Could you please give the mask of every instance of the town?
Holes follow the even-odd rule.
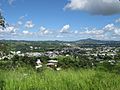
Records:
[[[88,67],[94,68],[99,66],[99,65],[107,62],[108,63],[112,66],[113,65],[118,65],[120,62],[120,49],[119,44],[115,45],[111,45],[105,44],[101,45],[96,43],[97,44],[84,44],[84,48],[83,45],[83,43],[81,44],[77,42],[77,44],[74,42],[69,42],[51,41],[33,42],[31,41],[5,41],[3,40],[1,45],[0,58],[0,62],[3,64],[3,61],[5,65],[4,69],[6,66],[5,62],[8,63],[13,63],[11,67],[16,66],[18,67],[19,65],[24,63],[29,65],[30,64],[33,68],[37,68],[38,69],[45,65],[53,69],[58,69],[58,68],[62,69],[69,68],[90,68]],[[93,40],[91,39],[86,39],[85,38],[84,43],[89,41],[87,40]],[[0,66],[3,67],[4,65],[2,65]],[[9,47],[9,43],[11,43],[10,45]],[[9,65],[11,64],[7,64]],[[5,49],[2,49],[3,48]],[[18,59],[20,60],[17,60]]]

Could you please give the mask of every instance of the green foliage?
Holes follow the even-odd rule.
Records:
[[[58,62],[59,60],[58,65],[64,68],[92,68],[92,66],[93,68],[92,63],[94,63],[94,60],[90,60],[86,57],[84,56],[80,56],[80,55],[76,57],[72,56],[60,56],[57,58]]]
[[[49,60],[51,59],[47,56],[42,56],[38,58],[44,63],[47,63],[48,59]]]
[[[97,67],[94,69],[98,70],[102,70],[107,72],[111,72],[115,73],[120,74],[120,63],[116,63],[112,64],[110,62],[106,61],[105,62],[97,64]]]
[[[0,61],[0,69],[8,69],[6,70],[11,69],[11,61]]]
[[[105,62],[98,64],[97,69],[103,70],[106,71],[112,71],[114,65],[111,65],[109,62],[105,61]]]

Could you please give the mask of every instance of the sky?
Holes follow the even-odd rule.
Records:
[[[38,40],[36,41],[53,40],[72,41],[89,38],[97,39],[102,40],[120,40],[120,1],[118,0],[0,0],[0,10],[5,19],[6,23],[6,28],[4,28],[0,27],[0,39],[15,40]]]

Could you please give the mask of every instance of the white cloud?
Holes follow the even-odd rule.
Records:
[[[120,18],[119,18],[114,22],[119,23],[120,23]]]
[[[18,23],[13,25],[7,26],[4,30],[1,26],[0,31],[0,36],[1,36],[0,38],[9,38],[7,39],[11,38],[15,39],[18,38],[20,39],[25,38],[29,39],[32,38],[33,40],[38,38],[39,39],[40,37],[44,39],[44,38],[51,39],[51,38],[57,40],[75,40],[83,38],[88,38],[88,37],[96,39],[107,40],[119,40],[120,38],[120,27],[116,25],[119,25],[117,24],[111,23],[104,26],[105,27],[99,28],[92,28],[88,27],[84,28],[84,27],[79,30],[72,30],[70,29],[70,25],[68,24],[69,25],[65,25],[60,29],[62,30],[52,30],[48,28],[46,28],[42,26],[40,27],[39,31],[34,31],[30,32],[30,31],[26,29],[23,31],[18,31],[21,27],[21,29],[24,28],[24,21],[20,20],[17,22]],[[31,20],[29,23],[32,23],[33,24]],[[28,21],[25,23],[26,24]],[[31,26],[30,28],[32,28]]]
[[[28,29],[30,29],[34,27],[35,26],[32,21],[28,21],[25,23],[25,27]]]
[[[17,0],[8,0],[9,5],[11,5]]]
[[[12,34],[10,33],[14,33],[19,29],[17,27],[10,25],[12,26],[9,26],[5,28],[0,27],[0,33],[7,33]]]
[[[116,30],[114,31],[116,35],[119,35],[120,37],[120,28],[116,28],[118,29],[114,29]]]
[[[63,27],[60,31],[62,33],[68,33],[70,28],[70,25],[69,24],[64,26]]]
[[[63,38],[65,36],[61,35],[58,35],[55,37],[59,38]]]
[[[15,33],[17,29],[18,30],[19,29],[14,26],[10,26],[6,28],[6,32],[7,31],[11,33]]]
[[[19,24],[17,25],[22,25],[24,23],[21,21],[16,22]]]
[[[28,35],[32,35],[32,32],[27,31],[23,31],[23,34]]]
[[[73,32],[76,34],[80,33],[76,30],[76,31]]]
[[[108,30],[106,31],[111,31],[116,29],[115,25],[112,23],[111,24],[107,24],[103,29]]]
[[[112,37],[114,36],[115,37],[120,37],[120,27],[115,26],[112,22],[111,24],[107,24],[107,25],[100,29],[93,28],[92,30],[88,28],[84,31],[79,33],[82,35],[87,36],[88,36],[98,39],[107,39],[105,40],[116,39]]]
[[[25,27],[27,28],[31,28],[34,27],[34,23],[33,25],[32,21],[27,21],[25,22],[25,17],[27,17],[27,14],[24,15],[19,17],[17,24],[18,26],[19,24],[19,26],[24,24],[25,23]]]
[[[45,27],[41,26],[40,29],[40,31],[45,31],[47,29]]]
[[[68,2],[67,5],[65,7],[66,10],[67,8],[73,10],[78,10],[87,12],[91,14],[98,15],[110,15],[120,13],[120,1],[118,0],[70,0],[69,4]]]
[[[100,39],[105,39],[105,35],[95,35],[95,38]]]
[[[98,30],[94,28],[92,29],[94,30],[87,30],[83,32],[81,32],[81,34],[85,34],[94,35],[99,35],[104,34],[104,30]]]
[[[24,15],[19,17],[19,20],[22,20],[29,15],[26,14]]]
[[[40,34],[42,35],[51,34],[52,32],[44,27],[42,25],[40,28]]]
[[[120,27],[118,27],[113,24],[109,24],[107,25],[102,29],[106,30],[107,33],[108,31],[112,33],[113,35],[117,35],[120,36]]]

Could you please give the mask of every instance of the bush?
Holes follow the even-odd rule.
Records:
[[[58,61],[58,66],[60,66],[64,68],[72,68],[70,67],[75,68],[91,68],[92,67],[92,63],[94,63],[94,61],[93,60],[89,60],[87,57],[79,56],[75,58],[76,57],[68,56],[60,56],[62,57],[58,57],[57,59],[59,62]]]

